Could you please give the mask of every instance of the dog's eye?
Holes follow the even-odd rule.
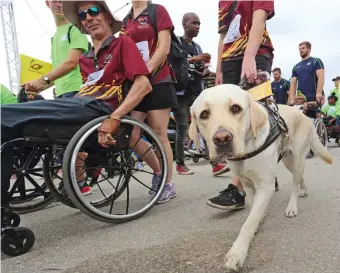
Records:
[[[242,110],[242,108],[238,105],[233,105],[230,107],[230,111],[234,114],[237,114],[241,112]]]
[[[205,110],[203,111],[202,111],[200,115],[200,119],[204,119],[202,120],[207,119],[208,119],[210,114],[210,112],[206,110]]]

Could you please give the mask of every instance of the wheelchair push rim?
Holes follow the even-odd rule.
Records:
[[[321,142],[324,147],[327,148],[328,146],[328,138],[327,129],[324,123],[321,119],[316,119],[314,123],[315,128]]]
[[[134,167],[128,166],[131,162],[122,162],[128,165],[121,164],[120,167],[122,168],[118,182],[117,187],[121,186],[122,192],[118,192],[113,199],[109,213],[101,211],[95,206],[87,201],[86,197],[81,194],[78,184],[76,170],[76,165],[78,154],[81,150],[81,148],[86,141],[97,129],[101,123],[106,117],[102,117],[90,122],[81,128],[73,137],[67,147],[65,153],[65,159],[63,163],[64,183],[65,189],[75,206],[90,217],[103,222],[114,223],[126,222],[140,217],[148,211],[154,206],[161,195],[165,186],[167,174],[167,160],[164,148],[160,140],[150,127],[129,117],[123,118],[120,126],[129,126],[137,127],[151,137],[153,142],[157,147],[162,161],[161,167],[162,179],[158,190],[155,194],[148,198],[148,204],[135,212],[129,213],[129,203],[130,180],[134,179],[145,187],[148,187],[134,176]],[[126,214],[111,214],[114,201],[119,198],[119,197],[125,189],[127,195]],[[126,154],[126,150],[119,150],[121,156],[121,160],[123,160]],[[123,175],[125,179],[122,186],[119,184]],[[127,134],[126,138],[130,140],[129,136]]]

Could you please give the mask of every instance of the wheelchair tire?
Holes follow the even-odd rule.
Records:
[[[324,123],[321,119],[315,119],[314,124],[317,134],[318,135],[321,142],[324,147],[327,148],[328,146],[328,138],[327,129]]]
[[[162,163],[162,171],[163,177],[158,191],[151,199],[148,204],[138,211],[136,212],[125,215],[119,214],[113,215],[97,210],[96,206],[88,204],[80,192],[76,178],[75,168],[72,168],[76,161],[77,155],[86,139],[94,132],[95,132],[103,120],[108,117],[104,116],[91,121],[78,130],[76,134],[72,138],[67,147],[64,154],[63,167],[64,182],[65,189],[75,206],[85,214],[90,217],[101,222],[112,223],[120,223],[130,221],[138,218],[142,216],[154,206],[161,195],[165,186],[168,169],[167,171],[167,161],[164,147],[157,136],[150,127],[129,117],[122,118],[120,128],[123,124],[130,126],[138,126],[150,135],[156,143],[161,155]],[[117,196],[115,198],[122,193],[125,189],[129,190],[128,184],[131,177],[131,175],[126,178],[121,187],[121,191],[117,192]]]
[[[30,230],[26,228],[21,227],[17,227],[12,230],[8,230],[3,233],[1,237],[1,251],[9,256],[18,256],[23,254],[29,251],[34,244],[35,242],[35,237],[34,233]]]

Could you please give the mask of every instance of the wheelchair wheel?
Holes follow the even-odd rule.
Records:
[[[22,139],[17,139],[8,143],[4,143],[1,147],[1,151],[6,148],[7,145],[13,145],[14,147],[13,169],[9,194],[9,199],[10,207],[13,212],[21,213],[22,214],[37,211],[47,206],[55,201],[54,197],[48,190],[44,182],[41,165],[44,160],[43,155],[45,152],[42,148],[37,145],[33,144],[28,140]]]
[[[88,123],[80,129],[73,137],[65,150],[63,164],[63,174],[65,190],[76,207],[90,217],[103,222],[114,223],[119,223],[129,221],[141,217],[155,205],[165,186],[167,174],[167,164],[165,151],[159,139],[150,127],[142,123],[130,118],[124,118],[114,136],[116,144],[107,149],[101,147],[98,143],[97,129],[101,123],[106,117],[102,117]],[[140,155],[142,159],[148,153],[156,153],[159,159],[161,170],[160,181],[157,191],[148,185],[154,177],[153,170],[147,166],[142,169],[137,168],[136,159],[133,152],[139,146],[148,147]],[[97,181],[97,192],[93,191],[91,195],[83,196],[80,191],[78,184],[79,177],[88,171],[88,169],[94,169],[103,171]],[[97,156],[97,160],[90,160],[82,162],[79,155],[84,152],[93,157]],[[131,136],[132,130],[140,136],[137,140],[132,140]],[[146,175],[151,175],[149,181],[143,182]],[[105,198],[98,199],[98,194],[102,194]],[[91,196],[97,199],[94,202],[90,200]],[[107,195],[103,192],[109,189],[110,193]],[[137,209],[141,203],[146,203],[142,207]],[[149,193],[145,192],[146,188]],[[104,185],[107,180],[109,182]]]
[[[46,154],[45,159],[43,165],[43,172],[45,183],[49,190],[55,198],[63,204],[72,208],[76,208],[75,207],[71,200],[65,192],[64,187],[62,175],[60,172],[62,168],[61,164],[58,160],[62,154],[61,155],[58,150],[55,154],[51,152]]]
[[[6,254],[10,256],[16,256],[21,255],[29,251],[34,244],[35,240],[35,236],[33,232],[30,230],[26,228],[20,227],[15,227],[17,228],[9,229],[4,231],[1,237],[1,251]]]
[[[314,125],[320,140],[323,146],[327,148],[328,144],[328,138],[327,129],[324,123],[321,119],[317,119],[314,121]]]

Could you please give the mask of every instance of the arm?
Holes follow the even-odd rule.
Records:
[[[55,68],[56,69],[47,74],[48,77],[51,82],[56,80],[66,75],[78,67],[79,61],[80,56],[84,53],[83,49],[71,49],[66,60]]]
[[[110,116],[114,119],[120,119],[124,116],[126,115],[139,104],[146,95],[152,91],[152,87],[147,77],[143,75],[139,75],[135,77],[134,82],[130,90],[129,91],[127,96],[123,102]]]
[[[297,77],[292,77],[291,80],[289,94],[288,93],[289,97],[288,100],[288,105],[294,105],[295,97],[296,93],[297,81]]]
[[[128,93],[125,99],[122,103],[110,116],[114,119],[119,119],[127,114],[133,110],[142,100],[146,95],[152,91],[152,87],[147,77],[150,75],[145,63],[141,56],[139,51],[136,45],[129,37],[125,36],[121,45],[121,61],[125,77],[129,80],[134,82]]]
[[[255,58],[262,40],[268,15],[267,11],[260,9],[254,11],[253,16],[252,25],[251,29],[249,33],[249,41],[247,47],[245,51],[245,57],[248,57]]]
[[[154,54],[147,64],[148,69],[151,73],[159,67],[164,61],[169,53],[170,49],[171,38],[170,29],[166,29],[161,31],[158,33],[158,41],[159,45]]]
[[[324,84],[324,69],[320,69],[316,71],[316,74],[318,79],[316,92],[316,96],[317,98],[319,97],[317,96],[322,97],[322,92]]]
[[[223,44],[223,40],[225,39],[227,32],[223,32],[219,34],[221,35],[220,36],[218,46],[218,55],[216,71],[216,76],[215,83],[216,85],[221,84],[223,83],[222,66],[222,57],[224,45]]]
[[[54,70],[47,74],[48,78],[49,78],[50,82],[52,82],[66,75],[72,71],[78,66],[80,57],[83,53],[83,49],[71,49],[66,60],[55,68]],[[40,92],[47,84],[43,79],[43,77],[39,78],[39,79],[29,82],[25,85],[25,89],[26,91],[30,91],[34,93]]]

